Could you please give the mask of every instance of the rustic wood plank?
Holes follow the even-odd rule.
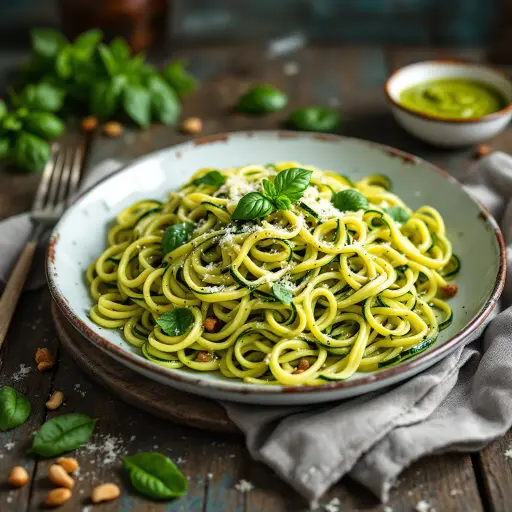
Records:
[[[56,355],[58,351],[58,344],[49,319],[50,314],[48,292],[42,289],[24,294],[19,304],[2,350],[0,365],[0,385],[9,385],[29,398],[32,408],[27,422],[15,429],[0,434],[0,474],[2,478],[0,497],[0,510],[23,510],[28,502],[32,491],[31,484],[15,491],[8,486],[6,481],[8,473],[13,466],[20,465],[24,467],[32,478],[36,471],[37,458],[26,453],[31,443],[32,435],[44,420],[46,414],[45,403],[49,396],[54,376],[54,371],[41,372],[36,369],[34,357],[38,347],[47,347]]]

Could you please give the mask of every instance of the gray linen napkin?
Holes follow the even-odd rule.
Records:
[[[315,502],[346,473],[364,485],[384,502],[388,501],[390,489],[400,473],[413,462],[425,455],[450,451],[478,450],[492,440],[504,434],[512,425],[512,306],[493,318],[487,328],[483,327],[466,339],[466,343],[438,364],[403,384],[354,399],[311,407],[284,407],[252,406],[230,403],[223,403],[229,416],[245,433],[248,448],[253,457],[264,462],[306,498]],[[496,151],[475,164],[469,172],[466,187],[471,194],[487,206],[500,222],[507,246],[509,273],[512,269],[512,200],[512,157]],[[512,297],[512,280],[508,274],[501,305],[509,307]]]
[[[345,474],[349,474],[372,491],[385,502],[394,483],[402,470],[424,455],[449,451],[478,450],[490,441],[504,434],[512,424],[512,346],[511,342],[512,307],[495,316],[482,335],[484,327],[467,339],[465,344],[437,365],[406,382],[389,389],[349,400],[312,407],[268,407],[223,403],[230,417],[245,433],[248,448],[253,457],[266,463],[308,500],[315,501],[333,484]],[[474,165],[468,176],[466,189],[487,206],[500,222],[507,245],[509,267],[512,271],[512,222],[512,173],[512,157],[495,151]],[[12,264],[30,233],[30,222],[27,215],[20,215],[0,222],[0,281],[5,281]],[[121,167],[120,161],[108,160],[88,173],[83,182],[82,190]],[[512,298],[512,280],[508,275],[502,302],[508,308]],[[36,270],[36,278],[30,282],[33,289],[45,279]]]

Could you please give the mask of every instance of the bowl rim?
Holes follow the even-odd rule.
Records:
[[[256,395],[267,396],[271,395],[315,393],[363,387],[376,382],[390,380],[403,373],[418,373],[425,364],[427,368],[447,355],[467,336],[481,326],[496,306],[504,286],[506,271],[506,249],[501,231],[496,221],[485,206],[464,191],[480,210],[480,218],[489,225],[496,238],[499,250],[499,264],[492,292],[478,314],[460,331],[437,347],[401,364],[370,373],[356,380],[335,381],[317,386],[300,386],[294,385],[272,386],[255,386],[240,382],[229,382],[218,379],[199,379],[194,373],[169,369],[154,363],[136,354],[123,349],[102,336],[91,328],[75,314],[67,299],[60,291],[54,276],[54,261],[59,234],[59,226],[71,209],[77,207],[83,198],[106,181],[130,168],[152,158],[156,154],[173,149],[176,155],[182,156],[186,151],[192,150],[196,147],[222,142],[228,142],[231,137],[238,138],[270,137],[280,139],[308,138],[326,142],[339,143],[345,140],[352,140],[380,151],[391,157],[397,157],[407,164],[422,164],[462,189],[463,185],[446,171],[425,160],[389,146],[353,137],[309,132],[296,132],[281,130],[252,130],[250,131],[229,132],[199,138],[151,152],[129,162],[111,174],[103,178],[80,194],[61,218],[52,231],[46,253],[45,271],[48,285],[52,298],[71,325],[89,341],[118,360],[126,360],[128,365],[138,367],[144,372],[156,373],[162,378],[188,385],[198,386],[203,389],[212,389],[234,395]]]
[[[448,118],[415,110],[403,105],[393,98],[390,92],[390,82],[395,78],[397,74],[409,67],[416,65],[429,64],[451,64],[458,65],[462,67],[476,67],[483,68],[493,73],[501,76],[510,83],[512,89],[512,78],[502,69],[468,59],[458,58],[442,58],[438,59],[432,59],[414,62],[401,67],[393,71],[384,84],[384,91],[388,101],[395,107],[417,117],[431,121],[440,122],[450,124],[466,124],[486,122],[492,121],[512,111],[512,100],[510,100],[506,106],[498,111],[482,116],[462,119],[458,118]]]

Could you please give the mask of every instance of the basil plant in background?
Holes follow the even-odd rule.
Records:
[[[51,29],[36,29],[31,32],[32,54],[21,70],[19,86],[15,92],[11,87],[8,94],[10,107],[4,102],[0,102],[0,159],[7,158],[21,168],[31,171],[40,171],[50,156],[49,140],[59,136],[64,132],[64,123],[56,116],[61,113],[82,116],[91,114],[105,121],[114,117],[127,118],[143,128],[155,121],[171,126],[177,123],[181,110],[180,99],[196,87],[196,80],[187,72],[183,61],[173,61],[161,70],[146,62],[144,54],[133,55],[130,48],[124,39],[116,38],[106,45],[101,30],[91,30],[80,35],[73,42],[69,41],[58,31]]]

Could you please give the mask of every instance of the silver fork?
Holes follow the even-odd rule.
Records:
[[[80,177],[84,150],[82,145],[75,147],[62,147],[54,143],[52,147],[51,157],[44,168],[31,211],[30,216],[33,226],[32,234],[13,269],[0,300],[0,348],[4,342],[9,326],[27,277],[30,270],[39,239],[44,230],[56,223],[76,194]]]

